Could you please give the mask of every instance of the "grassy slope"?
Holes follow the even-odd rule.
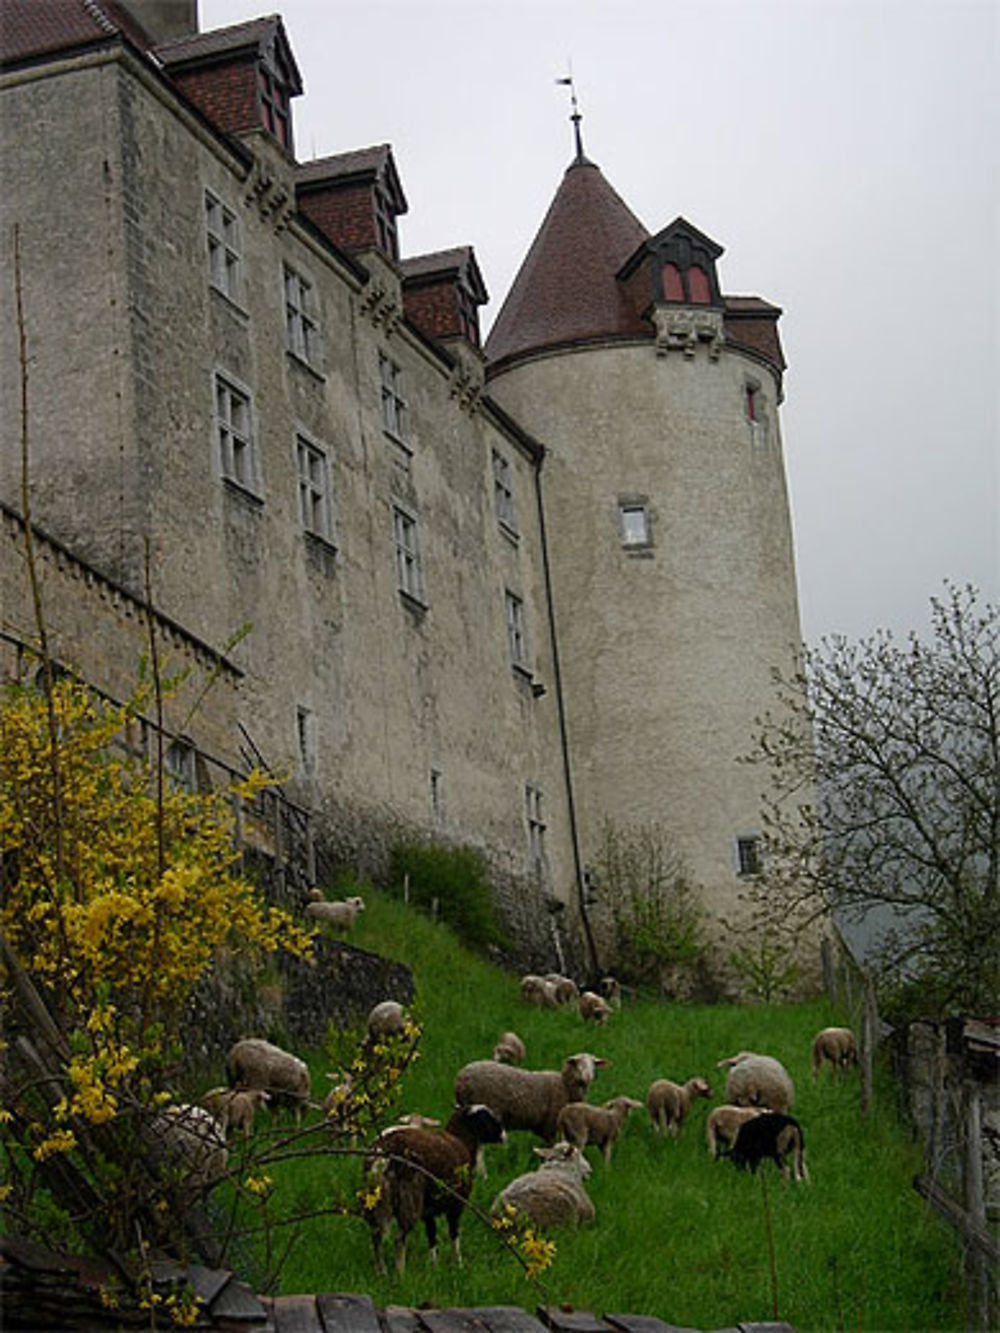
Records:
[[[556,1067],[568,1053],[588,1049],[613,1061],[592,1089],[592,1102],[625,1092],[642,1099],[652,1078],[704,1075],[721,1102],[724,1085],[715,1061],[739,1048],[766,1050],[785,1062],[797,1086],[796,1113],[804,1124],[812,1185],[784,1187],[770,1165],[756,1178],[707,1157],[703,1134],[708,1102],[699,1101],[678,1143],[655,1136],[643,1111],[633,1115],[607,1169],[594,1151],[589,1189],[598,1214],[594,1227],[555,1236],[559,1251],[542,1289],[530,1284],[485,1228],[468,1215],[463,1225],[464,1266],[456,1271],[445,1246],[437,1270],[429,1264],[423,1234],[414,1233],[406,1277],[375,1279],[365,1224],[354,1219],[318,1219],[297,1237],[281,1279],[284,1291],[367,1291],[379,1304],[473,1304],[569,1302],[579,1308],[652,1314],[674,1323],[704,1328],[773,1317],[762,1198],[766,1180],[776,1243],[780,1316],[800,1329],[961,1329],[958,1249],[941,1222],[929,1214],[909,1185],[920,1156],[897,1121],[887,1078],[873,1116],[861,1120],[857,1077],[842,1086],[812,1088],[808,1074],[809,1041],[819,1027],[843,1019],[827,1005],[696,1008],[643,1002],[627,1007],[604,1028],[585,1026],[574,1012],[529,1010],[519,1002],[516,980],[463,951],[448,931],[374,894],[353,941],[410,963],[417,979],[416,1015],[424,1025],[423,1055],[407,1079],[402,1108],[447,1117],[455,1072],[466,1061],[487,1056],[502,1029],[517,1029],[528,1045],[528,1067]],[[496,1189],[530,1165],[531,1136],[516,1133],[507,1147],[489,1150],[489,1181],[477,1180],[472,1199],[487,1209]],[[317,1207],[330,1194],[336,1168],[325,1164],[294,1167],[294,1190]],[[327,1086],[322,1055],[313,1064],[315,1088]],[[360,1177],[354,1161],[340,1177],[353,1189]]]

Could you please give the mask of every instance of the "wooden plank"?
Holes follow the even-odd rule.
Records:
[[[540,1306],[537,1311],[539,1317],[545,1327],[556,1333],[609,1333],[609,1325],[590,1312],[578,1311],[565,1311],[558,1307],[548,1307]]]
[[[316,1301],[320,1324],[325,1333],[382,1333],[381,1326],[371,1298],[364,1295],[338,1294],[317,1294]]]
[[[388,1306],[381,1313],[381,1317],[386,1333],[418,1333],[422,1326],[420,1319],[412,1309],[396,1306]]]
[[[477,1312],[461,1308],[447,1308],[431,1310],[419,1310],[422,1329],[427,1329],[427,1333],[490,1333],[489,1327],[477,1317]]]
[[[229,1270],[211,1269],[198,1264],[190,1264],[187,1270],[187,1278],[196,1294],[205,1306],[210,1307],[233,1279],[233,1275]]]
[[[606,1313],[604,1317],[614,1330],[620,1330],[624,1333],[699,1333],[699,1331],[685,1326],[678,1326],[667,1323],[654,1316]]]
[[[323,1333],[315,1296],[310,1295],[276,1296],[272,1305],[274,1325],[277,1333]]]
[[[265,1322],[269,1316],[268,1308],[264,1301],[254,1293],[248,1285],[232,1277],[214,1299],[210,1307],[210,1312],[214,1320],[222,1319]]]
[[[966,1243],[973,1246],[995,1265],[1000,1264],[1000,1246],[985,1227],[978,1223],[933,1180],[923,1175],[917,1175],[912,1182],[915,1190],[930,1203],[959,1234]]]
[[[787,1323],[778,1321],[779,1322],[741,1322],[738,1326],[740,1333],[796,1333],[795,1329]]]
[[[488,1307],[477,1307],[473,1312],[484,1324],[490,1333],[545,1333],[544,1326],[531,1314],[519,1307],[509,1306],[492,1306]]]

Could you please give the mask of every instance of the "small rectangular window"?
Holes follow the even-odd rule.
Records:
[[[393,515],[398,584],[401,591],[417,601],[422,601],[423,590],[416,520],[414,516],[398,506],[394,506]]]
[[[492,455],[493,467],[495,510],[498,521],[514,533],[517,529],[512,468],[508,459],[498,451],[494,450]]]
[[[744,388],[744,414],[750,428],[752,442],[759,447],[765,446],[767,442],[767,418],[763,396],[759,385],[751,381],[746,381]]]
[[[239,487],[254,492],[259,488],[252,428],[250,397],[219,374],[215,380],[215,415],[220,467],[222,476]]]
[[[543,809],[543,793],[540,787],[528,781],[525,785],[525,801],[529,848],[529,855],[534,869],[542,869],[545,861],[545,836],[546,828]]]
[[[507,589],[505,593],[506,625],[510,660],[512,665],[525,668],[527,660],[524,607],[523,599]]]
[[[443,788],[443,774],[438,768],[430,768],[430,789],[432,817],[435,827],[440,828],[444,826],[445,818]]]
[[[762,869],[760,841],[759,837],[749,835],[737,837],[737,852],[738,874],[743,877],[752,877],[760,874]]]
[[[329,463],[326,453],[320,447],[300,435],[296,440],[296,450],[301,523],[305,531],[332,544],[333,537],[331,489]]]
[[[296,733],[299,761],[302,771],[309,776],[314,775],[316,768],[316,752],[315,717],[311,710],[300,705],[296,710]]]
[[[297,271],[286,265],[283,270],[286,323],[286,343],[288,350],[310,365],[316,365],[319,355],[319,340],[318,323],[315,308],[315,296],[312,284]]]
[[[407,437],[407,412],[406,403],[402,393],[402,373],[400,367],[387,356],[380,352],[379,358],[381,389],[381,416],[383,429],[395,439],[405,443]]]
[[[281,146],[287,148],[291,148],[291,130],[288,91],[283,82],[270,70],[261,67],[259,74],[259,85],[262,122],[265,128],[277,141]]]
[[[206,227],[210,281],[213,286],[234,302],[238,302],[241,295],[241,269],[242,265],[239,226],[236,214],[222,203],[211,191],[205,191]]]
[[[650,546],[650,531],[648,510],[644,504],[636,503],[622,503],[619,508],[620,533],[622,545],[627,547]]]
[[[197,791],[196,760],[195,751],[192,745],[182,740],[174,739],[166,748],[164,755],[164,771],[170,790],[192,792]]]

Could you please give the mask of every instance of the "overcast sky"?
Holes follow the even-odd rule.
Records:
[[[280,11],[306,87],[293,112],[299,159],[390,142],[410,209],[399,223],[404,256],[472,243],[491,298],[484,325],[495,316],[573,154],[567,89],[554,83],[572,67],[581,109],[586,154],[653,233],[681,214],[726,248],[718,269],[726,293],[759,295],[784,308],[781,329],[788,365],[782,422],[793,509],[804,637],[864,636],[881,626],[900,634],[926,625],[929,599],[949,580],[974,583],[996,602],[1000,589],[1000,0],[488,0],[199,0],[204,30]]]

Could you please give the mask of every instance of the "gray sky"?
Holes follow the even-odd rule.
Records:
[[[725,292],[759,295],[781,306],[787,371],[783,429],[793,508],[804,636],[863,636],[882,626],[899,633],[926,626],[928,601],[948,580],[974,583],[995,602],[1000,590],[1000,0],[488,0],[199,0],[203,29],[280,11],[306,87],[294,110],[299,159],[390,141],[410,208],[399,224],[405,256],[472,243],[492,299],[483,314],[488,329],[573,154],[567,90],[554,82],[572,67],[581,108],[586,152],[651,232],[682,214],[726,248],[718,267]]]

